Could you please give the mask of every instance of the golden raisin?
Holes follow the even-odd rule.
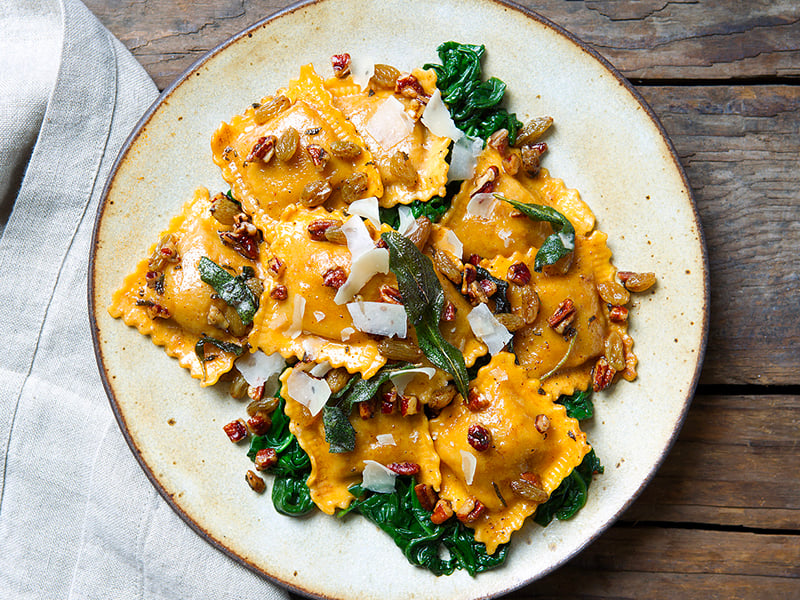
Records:
[[[396,180],[405,185],[410,187],[416,185],[418,178],[418,174],[406,153],[401,151],[397,151],[390,160],[389,170],[391,174]]]
[[[257,125],[261,125],[265,123],[282,111],[291,105],[291,101],[284,95],[278,95],[257,107],[254,112],[254,119]]]
[[[331,153],[334,157],[342,159],[351,160],[357,158],[362,152],[362,148],[353,142],[345,141],[336,141],[331,144]]]
[[[318,180],[307,183],[301,194],[300,200],[303,205],[307,207],[315,207],[324,203],[331,195],[333,191],[331,185],[326,181],[322,180]]]
[[[275,146],[275,155],[282,161],[287,162],[293,158],[296,153],[300,141],[299,133],[295,128],[290,127],[282,133]]]
[[[399,70],[392,66],[378,63],[374,65],[374,74],[370,81],[375,87],[394,90],[398,77],[402,74]]]

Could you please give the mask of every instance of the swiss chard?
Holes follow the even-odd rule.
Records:
[[[341,516],[351,511],[359,512],[391,536],[411,564],[426,568],[436,575],[449,575],[456,569],[465,569],[472,575],[501,565],[505,560],[509,546],[503,545],[492,555],[487,554],[484,543],[474,541],[474,532],[453,518],[440,525],[431,522],[431,513],[422,507],[415,492],[413,479],[398,476],[394,492],[387,494],[371,493],[358,486],[350,488],[351,493],[357,498]],[[443,545],[449,551],[449,558],[442,558],[439,551]]]
[[[469,381],[463,356],[460,351],[443,338],[439,326],[445,299],[443,290],[433,268],[431,260],[420,252],[411,241],[395,232],[385,232],[381,237],[388,245],[390,257],[390,270],[396,276],[407,314],[416,332],[418,345],[431,363],[452,375],[457,389],[463,398],[467,398]]]
[[[493,194],[496,198],[509,204],[533,220],[549,222],[554,232],[546,238],[535,257],[534,270],[540,273],[544,265],[552,265],[562,258],[572,253],[575,246],[575,231],[570,221],[562,214],[551,207],[540,205],[523,203],[507,198],[501,194]]]
[[[493,77],[486,81],[481,80],[481,60],[486,48],[482,45],[460,44],[450,41],[442,44],[436,49],[442,64],[427,64],[423,66],[434,70],[437,75],[437,85],[457,127],[471,137],[479,137],[485,140],[493,133],[502,128],[509,130],[509,138],[512,144],[522,124],[515,115],[498,106],[504,97],[506,86],[501,80]]]
[[[245,283],[248,273],[235,277],[206,257],[201,257],[197,267],[202,281],[212,286],[223,301],[236,310],[243,324],[247,325],[252,323],[253,318],[258,308],[258,300]]]

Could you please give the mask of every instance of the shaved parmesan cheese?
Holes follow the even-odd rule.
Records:
[[[374,61],[365,56],[356,54],[357,55],[351,57],[350,68],[353,82],[359,85],[364,91],[367,87],[370,79],[374,72]]]
[[[373,247],[369,250],[355,258],[351,264],[350,273],[347,279],[337,292],[334,298],[335,303],[340,305],[349,302],[374,275],[378,273],[385,274],[389,272],[389,253],[387,249]]]
[[[472,138],[464,136],[456,141],[453,146],[450,166],[448,172],[448,181],[455,181],[472,179],[477,163],[476,157],[482,152],[483,142],[480,138]]]
[[[477,465],[477,460],[474,455],[464,450],[460,450],[462,461],[462,470],[466,485],[472,485]]]
[[[403,235],[407,235],[413,228],[416,222],[411,208],[406,205],[399,205],[398,208],[399,223],[397,232]]]
[[[325,317],[326,316],[324,312],[322,311],[314,311],[313,314],[317,322],[318,322],[322,321]]]
[[[296,294],[294,298],[293,313],[292,322],[286,331],[286,334],[293,339],[299,336],[302,331],[302,325],[306,302],[305,298],[298,294]]]
[[[392,493],[395,489],[395,481],[397,474],[381,464],[373,460],[364,460],[365,467],[362,474],[363,481],[362,482],[363,487],[377,493]]]
[[[289,396],[296,401],[306,407],[312,416],[316,416],[320,412],[327,402],[331,394],[331,390],[327,382],[323,379],[317,379],[304,372],[294,369],[287,379],[287,391]]]
[[[379,214],[379,207],[377,198],[373,196],[357,200],[350,204],[347,210],[348,214],[359,216],[368,220],[378,229],[380,229],[381,225]]]
[[[351,253],[353,262],[359,257],[375,247],[374,241],[361,218],[357,217],[351,217],[340,227],[345,236],[347,241],[347,246]]]
[[[389,337],[396,336],[403,338],[407,336],[407,314],[404,305],[381,302],[354,302],[347,304],[347,308],[353,320],[353,324],[356,329],[363,332]]]
[[[439,242],[440,246],[458,258],[461,259],[463,255],[463,244],[453,230],[446,229],[444,235]]]
[[[507,344],[512,339],[513,335],[502,325],[496,319],[486,304],[481,303],[470,311],[467,318],[471,328],[476,337],[485,343],[490,353],[493,355],[501,351]]]
[[[318,338],[305,338],[301,343],[304,353],[303,359],[310,361],[315,361],[316,357],[319,353],[320,349],[322,345],[322,341]]]
[[[325,361],[314,366],[309,372],[312,376],[319,378],[323,377],[332,369],[331,362]]]
[[[561,242],[565,249],[570,250],[574,250],[574,235],[572,236],[559,231],[558,236]]]
[[[351,327],[346,327],[341,330],[341,338],[343,342],[345,342],[349,340],[351,336],[355,333],[355,329]]]
[[[449,111],[442,99],[440,90],[437,88],[431,96],[421,118],[422,123],[435,135],[456,140],[460,139],[464,134],[457,128],[452,119]]]
[[[413,131],[414,123],[406,114],[404,106],[395,96],[388,96],[377,108],[373,114],[365,124],[365,128],[368,134],[375,139],[382,148],[389,149],[396,145],[408,136]]]
[[[403,394],[406,387],[417,374],[423,374],[427,375],[428,379],[432,378],[435,373],[435,369],[430,367],[422,367],[418,368],[409,369],[391,374],[389,378],[396,388],[399,395]]]
[[[485,218],[489,217],[496,201],[493,193],[478,193],[473,195],[467,205],[466,212],[469,215]]]
[[[268,396],[272,396],[277,392],[279,384],[278,377],[286,366],[284,358],[278,353],[267,355],[263,352],[258,350],[255,352],[246,354],[238,359],[235,364],[237,368],[249,385],[255,387],[264,385],[264,394]]]
[[[392,434],[391,433],[387,434],[380,434],[375,437],[379,445],[390,446],[396,446],[396,443]]]

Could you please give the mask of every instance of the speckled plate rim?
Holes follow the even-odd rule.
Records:
[[[161,496],[184,522],[210,544],[255,573],[291,591],[315,598],[330,598],[268,573],[218,540],[187,513],[164,487],[145,460],[130,433],[125,417],[116,397],[105,367],[96,312],[98,306],[95,300],[96,254],[99,242],[98,235],[107,204],[108,196],[118,170],[145,127],[162,104],[169,99],[173,92],[196,72],[205,63],[244,37],[272,22],[296,11],[326,0],[301,0],[266,17],[241,31],[208,52],[196,61],[162,92],[142,117],[125,141],[106,181],[94,225],[89,261],[88,294],[88,309],[95,354],[102,382],[108,396],[113,413],[124,437],[144,473]],[[639,486],[618,511],[595,529],[572,553],[525,580],[517,581],[511,586],[496,590],[490,597],[497,597],[507,594],[549,574],[573,558],[607,530],[637,498],[653,478],[673,446],[685,420],[698,383],[708,340],[710,294],[707,246],[692,189],[674,147],[658,117],[638,91],[603,56],[567,30],[527,8],[506,0],[484,0],[519,12],[567,39],[575,46],[599,62],[639,104],[660,134],[673,162],[672,166],[679,175],[687,192],[699,239],[703,271],[702,319],[700,341],[696,356],[695,369],[678,418],[675,422],[669,441]]]

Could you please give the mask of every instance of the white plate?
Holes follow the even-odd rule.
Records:
[[[250,28],[203,58],[160,97],[128,141],[109,180],[97,222],[90,280],[90,302],[100,369],[123,432],[146,473],[166,500],[199,534],[252,569],[295,590],[323,597],[362,599],[424,598],[475,599],[505,593],[544,575],[573,556],[615,520],[651,478],[677,435],[697,381],[706,339],[708,295],[705,249],[696,211],[686,179],[668,139],[649,108],[613,68],[568,33],[534,15],[488,0],[326,0],[292,8]],[[573,519],[543,528],[530,523],[514,536],[506,566],[471,578],[465,571],[440,579],[409,565],[389,537],[362,518],[333,519],[320,513],[298,520],[276,514],[269,497],[251,493],[242,475],[251,465],[243,448],[229,443],[220,426],[242,415],[244,406],[221,391],[203,388],[149,340],[106,313],[111,295],[199,184],[215,191],[227,189],[211,159],[209,140],[217,125],[296,76],[300,65],[312,61],[321,73],[329,73],[331,54],[346,52],[406,69],[438,60],[435,47],[448,40],[487,45],[484,72],[508,83],[510,107],[521,119],[546,114],[556,119],[544,165],[578,191],[597,215],[598,228],[608,233],[615,264],[622,269],[655,272],[659,281],[654,291],[635,298],[630,325],[640,363],[638,379],[595,397],[596,415],[585,430],[607,470],[593,484],[588,504]]]

